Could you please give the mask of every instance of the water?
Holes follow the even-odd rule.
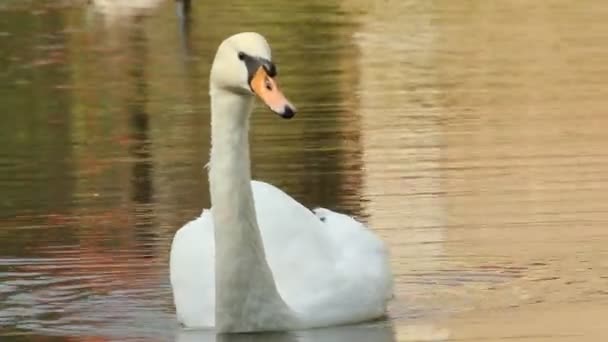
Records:
[[[5,2],[0,5],[0,287],[0,340],[5,341],[203,341],[211,340],[346,341],[599,340],[608,333],[602,323],[608,306],[608,181],[607,124],[608,89],[607,6],[601,1],[589,1],[582,7],[563,0],[542,3],[518,1],[276,1],[195,2],[190,25],[180,25],[173,1],[136,1],[137,8],[64,2]],[[271,42],[283,89],[301,112],[288,123],[259,108],[253,116],[253,176],[279,186],[307,206],[321,205],[349,213],[367,222],[390,245],[396,285],[389,321],[303,333],[228,337],[177,329],[168,278],[168,252],[174,231],[209,205],[208,186],[202,167],[207,160],[209,144],[208,69],[221,39],[244,29],[262,32]]]

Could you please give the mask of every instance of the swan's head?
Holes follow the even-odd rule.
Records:
[[[274,112],[284,118],[288,119],[294,116],[296,112],[295,107],[289,102],[280,89],[277,82],[277,69],[272,60],[270,48],[264,37],[259,34],[251,32],[247,32],[234,35],[228,38],[221,43],[218,49],[212,66],[210,78],[210,90],[212,95],[217,91],[226,91],[241,95],[249,96],[255,94]]]

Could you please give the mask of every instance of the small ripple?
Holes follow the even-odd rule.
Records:
[[[7,266],[10,270],[0,273],[0,294],[6,298],[0,303],[0,326],[10,326],[19,329],[57,334],[68,334],[89,333],[102,330],[104,335],[114,334],[118,331],[128,334],[141,335],[151,334],[151,327],[162,326],[172,322],[171,316],[170,289],[158,287],[164,267],[153,262],[145,266],[133,261],[139,258],[138,254],[127,250],[119,251],[110,258],[95,255],[87,256],[82,255],[82,250],[71,249],[51,252],[57,256],[48,258],[0,258],[0,266]]]

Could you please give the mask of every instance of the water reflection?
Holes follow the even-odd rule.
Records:
[[[152,14],[154,10],[166,1],[164,0],[132,0],[128,1],[106,0],[90,0],[86,2],[90,7],[89,9],[102,15],[106,25],[110,26],[115,25],[121,25],[123,21],[127,21],[135,17],[139,17]]]
[[[353,36],[358,52],[354,69],[358,73],[353,91],[357,94],[356,118],[359,123],[360,139],[364,169],[361,189],[362,195],[367,201],[368,222],[389,242],[394,267],[400,278],[400,286],[396,288],[397,301],[393,302],[392,313],[409,317],[420,315],[420,307],[430,310],[436,303],[429,301],[429,294],[435,289],[453,285],[469,276],[464,272],[454,272],[452,277],[442,272],[443,243],[445,232],[444,216],[445,212],[440,175],[441,137],[438,133],[442,108],[438,95],[441,91],[434,66],[433,50],[438,29],[431,19],[434,14],[431,2],[388,1],[385,6],[368,7],[366,2],[354,1],[343,1],[344,8],[352,12],[365,11]]]
[[[402,326],[397,332],[394,328],[392,321],[379,321],[366,324],[346,326],[282,333],[276,333],[216,335],[212,332],[206,331],[193,331],[181,330],[177,332],[176,342],[245,342],[267,341],[286,342],[306,342],[310,341],[321,342],[388,342],[401,341],[405,342],[412,341],[432,341],[439,342],[448,341],[450,337],[449,331],[435,326],[417,322],[411,322]]]
[[[379,322],[370,324],[350,326],[337,327],[294,332],[282,333],[242,334],[224,334],[216,335],[212,332],[183,330],[178,332],[175,342],[255,342],[259,341],[278,342],[305,342],[309,341],[322,342],[366,342],[370,341],[379,342],[393,342],[395,339],[391,322]]]
[[[176,0],[176,10],[177,16],[179,20],[180,34],[183,49],[186,56],[190,55],[190,44],[191,16],[192,6],[190,0]]]
[[[148,102],[148,94],[146,79],[146,63],[134,63],[131,67],[130,73],[135,86],[134,93],[130,98],[127,105],[130,125],[129,144],[129,151],[132,157],[131,196],[135,211],[132,215],[135,219],[134,226],[136,239],[148,249],[153,248],[145,241],[154,241],[157,236],[155,229],[153,203],[154,196],[153,181],[153,169],[150,134],[150,119],[145,107]],[[139,26],[132,30],[129,39],[135,60],[143,60],[147,53],[145,35]]]

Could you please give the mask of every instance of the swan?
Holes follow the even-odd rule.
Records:
[[[346,215],[322,208],[309,210],[281,190],[268,183],[251,180],[249,143],[248,139],[249,119],[256,95],[274,112],[287,120],[297,112],[278,87],[276,65],[272,62],[270,46],[261,34],[245,31],[229,37],[220,44],[213,61],[210,76],[211,120],[211,149],[208,169],[212,209],[205,209],[199,217],[187,223],[175,233],[170,252],[170,277],[177,319],[183,327],[214,329],[218,332],[245,332],[297,330],[355,323],[383,317],[392,294],[392,278],[386,245],[361,223]]]

